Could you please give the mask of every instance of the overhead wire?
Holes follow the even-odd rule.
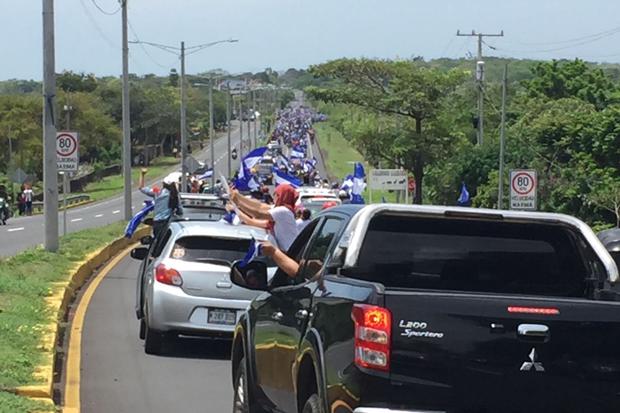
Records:
[[[140,39],[136,31],[131,23],[132,22],[128,20],[128,25],[135,39],[135,43],[138,44],[144,53],[153,63],[161,68],[162,68],[167,70],[171,68],[162,64],[157,61],[148,51],[146,47],[144,47],[144,44]]]
[[[95,29],[106,43],[113,49],[119,50],[119,47],[106,35],[88,9],[87,4],[86,6],[85,0],[80,0],[83,9],[87,17],[91,22]]]
[[[115,15],[120,11],[122,10],[122,4],[113,12],[109,12],[104,9],[101,7],[99,5],[96,1],[97,0],[91,0],[91,1],[96,8],[102,13],[106,15],[111,16]],[[120,0],[123,1],[125,0]]]

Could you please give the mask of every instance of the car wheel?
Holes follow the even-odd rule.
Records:
[[[139,330],[139,338],[142,340],[144,340],[146,335],[146,324],[144,320],[144,318],[141,318],[139,322],[140,323]]]
[[[163,348],[164,340],[163,334],[157,331],[150,329],[147,322],[145,322],[145,336],[144,349],[146,354],[156,355],[161,353]]]
[[[249,391],[248,380],[245,357],[240,360],[237,370],[234,383],[233,413],[259,413],[263,412],[254,401]]]
[[[317,394],[312,394],[308,399],[306,402],[302,411],[302,413],[322,413],[321,405],[320,400]]]

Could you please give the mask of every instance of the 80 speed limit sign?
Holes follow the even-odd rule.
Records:
[[[520,210],[536,210],[537,206],[537,189],[538,183],[537,178],[537,174],[535,170],[510,170],[510,208]]]
[[[57,166],[58,171],[69,172],[77,172],[79,161],[78,151],[79,145],[78,132],[58,132],[56,140]]]

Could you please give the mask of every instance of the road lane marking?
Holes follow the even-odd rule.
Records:
[[[95,215],[95,218],[98,218],[103,217],[103,214],[99,214]]]
[[[78,222],[83,220],[83,218],[76,218],[74,219],[73,219],[69,222]]]
[[[93,279],[87,287],[77,305],[74,317],[71,324],[67,353],[65,393],[65,404],[63,411],[67,413],[80,413],[81,406],[80,395],[80,383],[81,351],[82,335],[85,317],[89,304],[97,288],[101,282],[112,269],[137,245],[137,243],[130,246],[121,252],[108,263],[103,268]]]
[[[111,213],[115,214],[119,214],[120,212],[120,210],[116,210]]]
[[[8,229],[7,232],[12,232],[21,231],[25,229],[24,227],[20,227],[16,228]]]

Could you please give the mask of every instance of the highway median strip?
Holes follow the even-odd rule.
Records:
[[[29,250],[7,259],[0,260],[0,372],[0,404],[2,412],[50,411],[53,392],[57,339],[60,329],[59,323],[63,320],[66,311],[76,292],[89,278],[94,271],[132,242],[118,236],[123,233],[124,223],[116,223],[105,227],[77,232],[62,238],[59,253],[50,253],[40,248]],[[136,233],[135,239],[148,232],[148,227]],[[48,403],[44,403],[30,398],[37,398]]]

